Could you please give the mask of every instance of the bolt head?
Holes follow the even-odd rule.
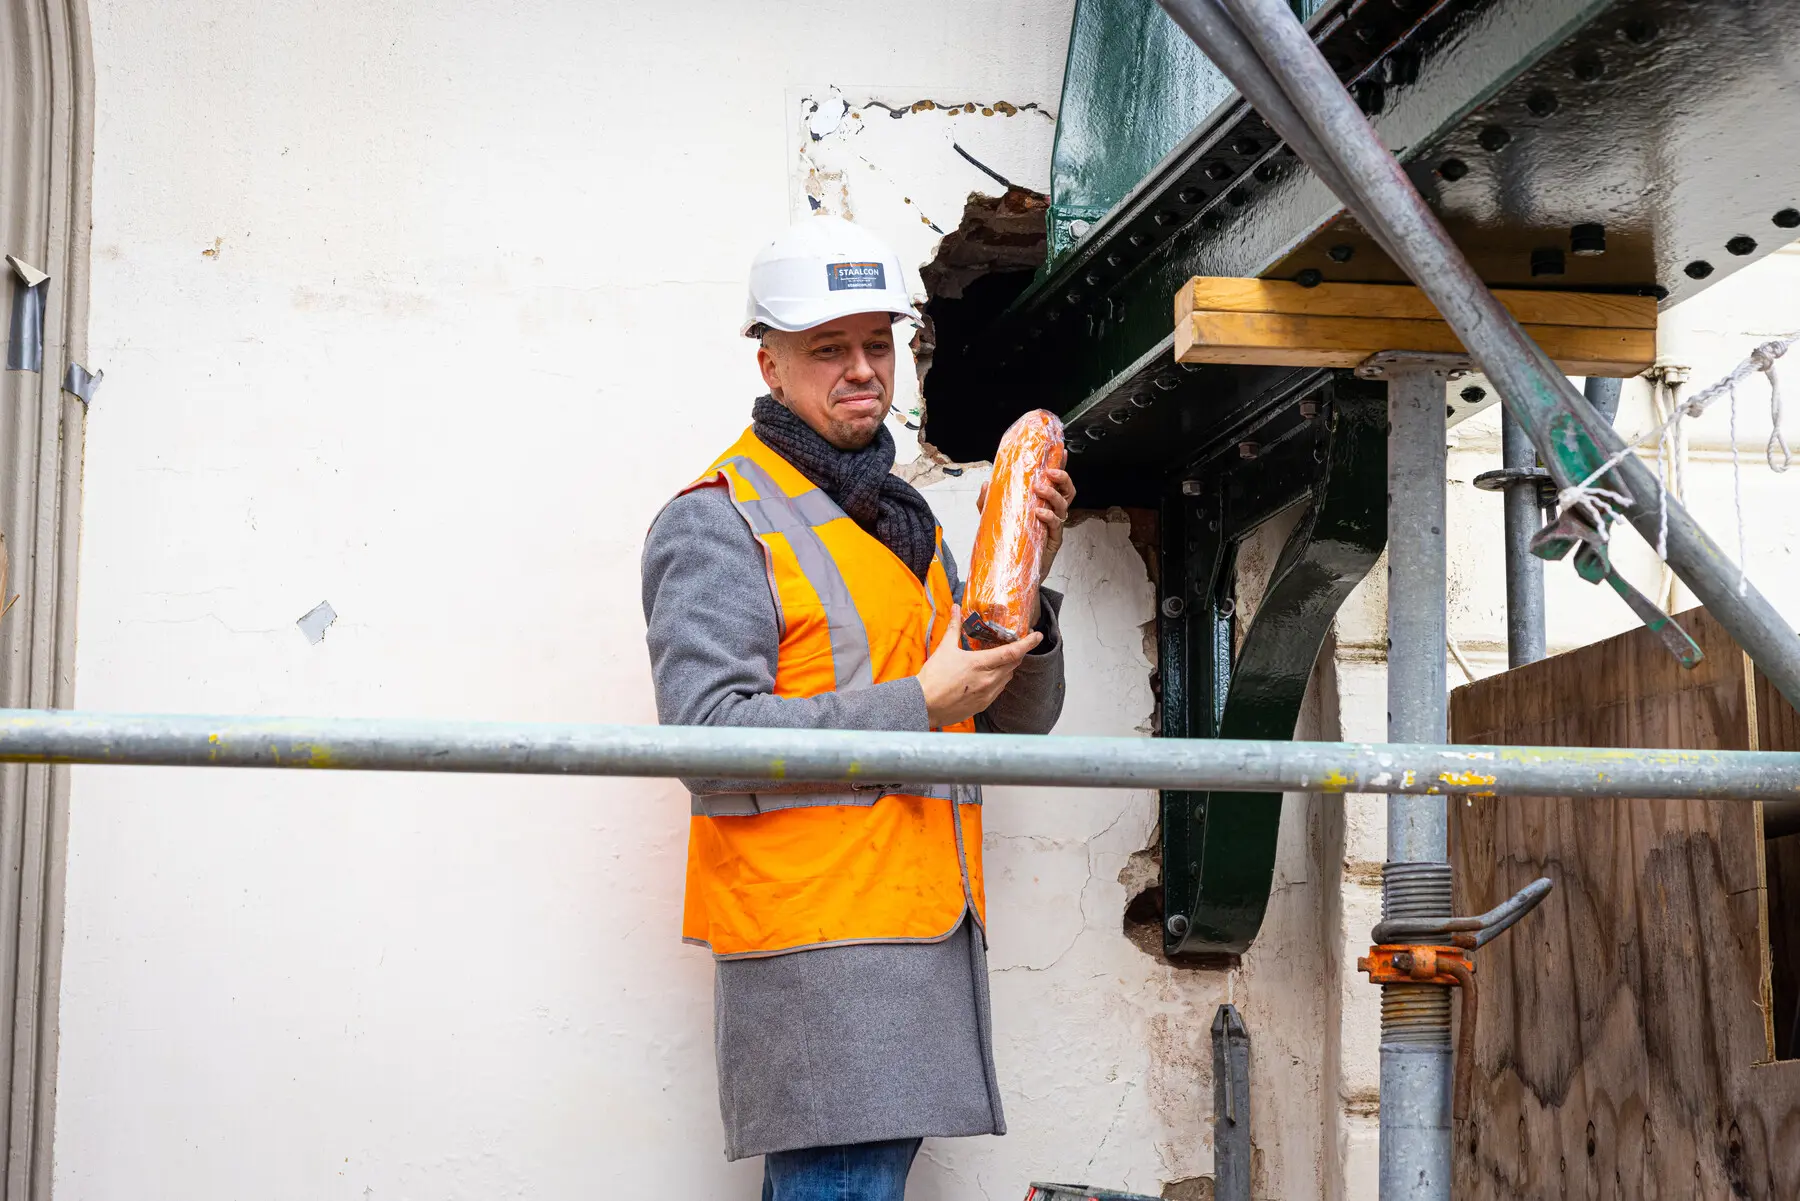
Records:
[[[1581,223],[1573,226],[1571,230],[1571,252],[1578,256],[1596,256],[1604,253],[1606,249],[1606,238],[1604,225],[1597,223]]]
[[[1254,460],[1259,456],[1260,448],[1258,443],[1251,441],[1246,441],[1238,444],[1238,452],[1241,460]]]
[[[1333,261],[1340,264],[1349,262],[1355,254],[1354,246],[1347,244],[1339,244],[1331,247],[1328,252],[1328,257]]]
[[[1314,288],[1324,281],[1322,272],[1315,268],[1305,268],[1296,275],[1295,280],[1299,285],[1305,288]]]
[[[1203,494],[1203,483],[1197,479],[1186,479],[1181,482],[1181,493],[1185,496],[1198,496]]]
[[[1181,616],[1185,609],[1185,602],[1181,596],[1168,596],[1161,602],[1161,610],[1164,616],[1170,618],[1176,618]]]
[[[1318,416],[1320,409],[1318,402],[1311,400],[1300,401],[1299,408],[1300,416],[1306,420],[1312,420]]]
[[[1561,248],[1549,247],[1532,250],[1530,257],[1530,269],[1533,277],[1549,275],[1562,275],[1565,271],[1565,258]]]
[[[1165,923],[1166,928],[1169,934],[1176,938],[1184,937],[1189,928],[1189,919],[1183,914],[1173,914],[1168,917]]]

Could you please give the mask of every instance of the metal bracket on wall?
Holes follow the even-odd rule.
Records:
[[[1161,732],[1164,737],[1291,738],[1315,660],[1340,605],[1377,561],[1385,542],[1385,392],[1381,385],[1361,382],[1346,373],[1333,373],[1319,389],[1289,399],[1305,419],[1276,446],[1241,443],[1228,470],[1217,462],[1177,476],[1163,506],[1160,644]],[[1164,950],[1167,955],[1242,954],[1261,927],[1271,885],[1281,809],[1279,793],[1164,791],[1161,802],[1164,882]],[[1275,514],[1309,497],[1311,503],[1285,544],[1233,663],[1235,556],[1239,542]]]

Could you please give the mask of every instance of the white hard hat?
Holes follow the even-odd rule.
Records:
[[[887,311],[897,318],[919,319],[906,291],[904,271],[896,254],[876,235],[850,222],[832,216],[814,216],[796,222],[756,255],[751,266],[745,319],[741,332],[748,337],[759,325],[790,332],[812,328],[833,319],[859,313]]]

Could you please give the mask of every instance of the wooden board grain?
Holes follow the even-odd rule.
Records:
[[[1190,312],[1203,311],[1380,318],[1441,322],[1441,314],[1419,288],[1409,285],[1324,283],[1308,288],[1290,281],[1231,277],[1194,277],[1177,293],[1175,315],[1177,323]],[[1536,290],[1502,289],[1492,293],[1520,323],[1655,330],[1657,324],[1657,303],[1653,298],[1613,294]]]
[[[1274,313],[1193,311],[1176,325],[1174,348],[1177,362],[1349,368],[1386,349],[1461,354],[1465,349],[1448,324],[1441,321],[1351,316],[1315,316]],[[1649,329],[1527,324],[1524,329],[1563,370],[1571,374],[1629,377],[1640,373],[1655,361],[1655,331]]]
[[[1481,952],[1476,970],[1482,993],[1474,1105],[1456,1141],[1456,1196],[1470,1198],[1800,1198],[1800,1062],[1770,1062],[1762,843],[1756,805],[1740,802],[1480,798],[1450,806],[1458,912],[1482,911],[1541,874],[1557,887],[1538,912]],[[1458,742],[1741,749],[1759,745],[1762,732],[1792,720],[1718,624],[1699,609],[1680,617],[1708,658],[1687,673],[1643,630],[1470,684],[1451,695],[1451,738]]]

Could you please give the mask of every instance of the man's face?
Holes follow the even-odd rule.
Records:
[[[891,315],[884,312],[858,314],[795,333],[773,331],[766,336],[758,354],[759,366],[772,395],[840,450],[860,450],[873,440],[890,407],[895,358]]]

